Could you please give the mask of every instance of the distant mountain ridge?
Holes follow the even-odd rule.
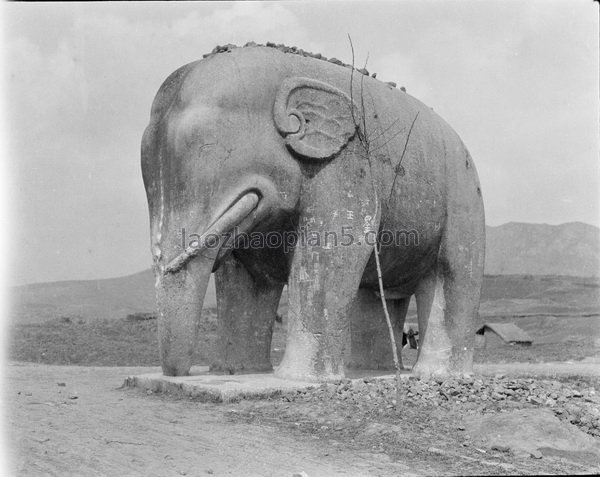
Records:
[[[486,227],[486,250],[485,273],[489,275],[520,274],[578,276],[600,276],[600,228],[580,222],[574,222],[555,225],[511,222],[503,225],[494,227],[490,226]]]
[[[11,311],[12,317],[18,321],[37,322],[36,315],[49,319],[64,316],[76,317],[81,316],[92,316],[97,319],[108,319],[118,316],[123,317],[130,313],[153,310],[155,301],[154,278],[151,270],[147,270],[131,275],[110,279],[88,280],[75,280],[41,283],[13,287],[9,294],[12,302]]]
[[[495,227],[487,227],[487,246],[485,268],[486,275],[521,275],[507,279],[517,291],[526,286],[523,275],[587,277],[600,277],[600,229],[591,225],[575,222],[555,226],[543,224],[511,223]],[[151,269],[127,276],[98,280],[65,281],[33,284],[14,287],[10,292],[12,321],[23,323],[36,323],[65,316],[98,319],[122,318],[131,313],[153,311],[155,306],[154,278]],[[504,293],[508,285],[490,276],[486,279],[482,301],[499,299],[494,295],[499,285]],[[214,282],[211,278],[205,301],[205,308],[216,308],[216,296]],[[559,299],[564,285],[559,285],[553,293]],[[514,290],[505,296],[513,298]],[[593,297],[591,301],[595,303],[599,300]],[[584,283],[581,287],[590,287]]]

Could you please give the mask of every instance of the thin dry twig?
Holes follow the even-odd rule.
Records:
[[[388,126],[384,129],[380,131],[375,135],[370,137],[370,141],[375,141],[379,140],[379,138],[383,137],[399,122],[399,118],[395,120]],[[392,137],[387,139],[385,143],[382,145],[376,147],[379,149],[386,144],[392,139],[404,131],[404,127],[402,130],[396,131]]]
[[[400,366],[396,342],[392,323],[387,306],[385,295],[379,254],[380,250],[376,241],[374,246],[379,288],[381,301],[389,332],[395,369],[396,369],[396,409],[398,409],[400,405],[400,384],[401,380],[400,375]],[[377,215],[379,203],[376,191],[374,190],[376,202],[376,209],[375,218]]]
[[[396,409],[399,409],[400,401],[400,367],[395,337],[392,323],[387,306],[383,282],[381,265],[379,256],[380,250],[375,242],[374,250],[378,279],[379,288],[381,301],[389,332],[392,349],[393,360],[396,371]],[[366,116],[364,102],[364,74],[361,80],[361,86],[360,90],[361,100],[361,111],[362,131],[353,114],[353,120],[355,125],[357,125],[359,139],[365,150],[366,157],[368,162],[372,188],[375,199],[375,219],[379,211],[379,200],[374,179],[371,158],[370,143],[367,130]],[[350,35],[348,35],[352,52],[351,95],[351,101],[353,93],[353,76],[355,60],[354,49]]]
[[[364,98],[364,81],[365,75],[361,73],[360,96],[361,102],[362,122],[364,134],[366,142],[370,145],[370,141],[368,137],[368,131],[366,122],[366,118]],[[367,57],[364,65],[363,70],[366,70],[369,55],[367,53]],[[353,69],[354,67],[354,54],[353,56]]]
[[[352,53],[352,64],[350,80],[350,98],[351,100],[350,105],[350,109],[352,117],[353,123],[357,130],[357,134],[361,143],[363,142],[362,135],[359,124],[355,116],[353,95],[354,87],[353,89],[354,69],[354,50],[352,41],[350,35],[348,34],[350,44]]]
[[[401,169],[403,159],[406,152],[409,139],[413,129],[415,123],[419,115],[418,111],[413,120],[409,130],[407,136],[401,157],[399,163],[395,166],[396,172],[395,170],[395,175],[393,180],[388,199],[386,203],[386,207],[389,207],[389,203],[391,199],[395,186],[396,180],[398,176]]]

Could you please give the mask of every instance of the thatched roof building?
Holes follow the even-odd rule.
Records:
[[[526,332],[513,323],[484,323],[476,332],[476,343],[481,347],[485,342],[487,346],[492,342],[496,342],[500,341],[505,344],[531,345],[533,340]]]

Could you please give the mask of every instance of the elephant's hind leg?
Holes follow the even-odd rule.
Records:
[[[345,365],[349,369],[391,370],[395,368],[393,359],[389,329],[385,317],[381,300],[373,291],[360,288],[350,310],[351,342],[349,347],[350,355]],[[387,305],[393,327],[400,367],[402,368],[402,350],[403,328],[410,298],[402,299],[386,300]]]
[[[447,156],[447,213],[436,266],[421,282],[416,291],[419,324],[422,346],[414,372],[421,375],[440,374],[464,374],[472,371],[473,349],[483,272],[485,247],[485,225],[483,204],[477,175],[469,155],[460,142],[454,150],[455,158],[451,154],[451,144]]]
[[[469,374],[472,370],[473,348],[482,277],[482,265],[478,257],[481,250],[477,245],[470,249],[464,248],[460,251],[461,258],[457,252],[449,262],[440,265],[421,281],[416,291],[417,310],[421,343],[417,362],[413,370],[415,374],[423,376],[453,374]]]
[[[265,282],[257,282],[246,269],[242,263],[234,257],[231,256],[223,262],[215,273],[216,279],[218,318],[218,328],[216,356],[209,367],[212,372],[223,372],[229,374],[272,371],[270,356],[273,327],[279,302],[284,284]]]
[[[413,373],[422,376],[427,376],[441,374],[447,374],[449,370],[448,365],[452,349],[446,316],[446,308],[443,277],[435,271],[420,282],[415,294],[417,309],[420,343],[417,362],[413,368]]]

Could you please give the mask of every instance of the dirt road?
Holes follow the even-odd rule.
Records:
[[[441,445],[440,435],[422,448],[424,459],[405,459],[397,452],[393,459],[387,453],[355,451],[370,446],[346,445],[336,439],[318,438],[312,433],[294,431],[294,417],[287,428],[262,425],[260,418],[248,424],[238,416],[252,417],[255,410],[251,401],[219,405],[181,400],[121,387],[127,376],[159,371],[159,368],[137,367],[84,367],[39,365],[27,363],[10,363],[5,369],[5,402],[7,431],[4,436],[10,446],[13,474],[22,475],[200,476],[205,475],[281,476],[306,475],[310,476],[425,475],[446,475],[449,463],[446,455],[435,457],[427,445]],[[575,363],[485,365],[476,370],[488,374],[520,375],[525,374],[598,376],[598,357]],[[519,469],[550,470],[562,469],[561,464],[534,460],[515,462],[496,457],[475,458],[463,456],[467,465],[478,465],[472,469],[459,467],[459,473],[497,473],[501,469],[517,473]],[[403,428],[402,439],[410,439],[410,432],[420,432],[417,428]],[[457,423],[447,417],[445,422],[456,429]],[[461,453],[461,443],[456,441],[454,451]],[[355,439],[349,434],[347,445]],[[571,470],[582,467],[567,467]]]
[[[19,475],[97,475],[144,476],[261,475],[291,476],[302,471],[311,476],[344,475],[348,476],[418,474],[418,470],[390,461],[385,455],[350,452],[306,436],[295,436],[272,428],[233,422],[226,415],[233,407],[172,400],[156,395],[144,395],[139,390],[119,389],[127,375],[156,372],[159,368],[131,368],[67,367],[12,363],[6,367],[5,394],[7,417],[9,453],[15,473]]]

